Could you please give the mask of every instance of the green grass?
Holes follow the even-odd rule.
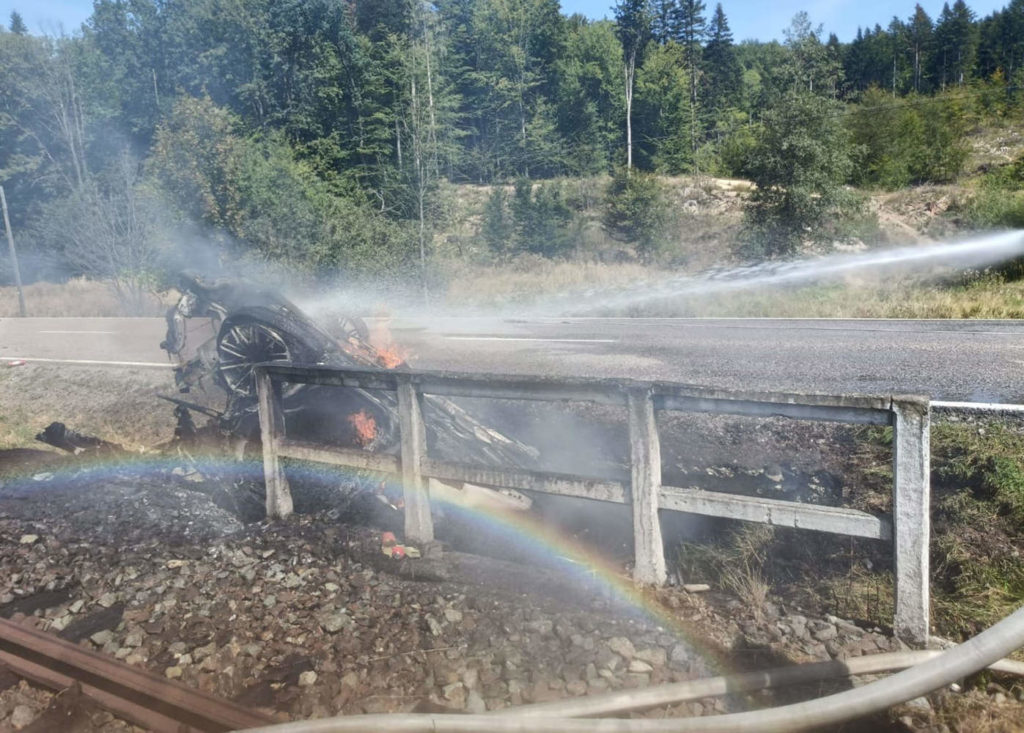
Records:
[[[931,434],[932,474],[931,588],[933,629],[939,636],[964,640],[980,632],[1024,604],[1024,429],[996,421],[977,423],[933,421]],[[752,574],[769,585],[773,595],[843,617],[864,620],[885,628],[891,624],[894,605],[891,544],[751,525],[719,536],[713,545],[685,544],[678,549],[676,561],[682,575],[688,582],[706,581],[742,597],[746,590],[741,583],[727,582],[731,577],[743,580]],[[891,428],[864,428],[856,431],[855,457],[845,481],[851,494],[867,494],[873,508],[888,507],[891,488]]]
[[[1005,518],[1013,525],[1024,528],[1024,434],[1003,424],[992,423],[981,426],[953,423],[938,423],[932,429],[933,474],[940,488],[938,509],[948,511],[954,518],[973,502]]]

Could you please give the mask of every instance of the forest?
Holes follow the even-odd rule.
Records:
[[[981,18],[960,0],[931,18],[919,4],[908,18],[882,19],[846,44],[798,12],[778,43],[734,39],[725,7],[696,0],[620,0],[609,21],[564,15],[555,0],[97,0],[88,22],[62,35],[33,35],[16,11],[0,34],[0,175],[31,278],[71,274],[123,279],[127,288],[147,288],[168,266],[169,240],[214,242],[214,250],[281,262],[311,274],[424,277],[451,202],[444,192],[458,183],[488,186],[479,238],[496,261],[522,250],[547,257],[579,256],[571,225],[578,201],[563,185],[568,178],[603,177],[604,226],[646,261],[658,258],[667,205],[660,189],[663,176],[700,175],[747,178],[757,185],[746,210],[749,230],[737,252],[746,257],[785,256],[809,239],[841,239],[837,223],[858,207],[858,191],[954,181],[964,172],[968,134],[977,127],[1021,118],[1024,107],[1024,0]],[[987,174],[986,188],[1003,192],[978,224],[1024,226],[1024,159]]]

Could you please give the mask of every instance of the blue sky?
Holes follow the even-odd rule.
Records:
[[[823,24],[825,33],[835,32],[843,42],[854,38],[858,26],[867,27],[879,23],[885,27],[894,14],[905,19],[911,15],[917,1],[934,20],[941,11],[944,0],[820,0],[816,2],[805,0],[720,0],[736,41],[752,38],[760,40],[782,39],[782,31],[798,11],[807,11],[814,25]],[[612,17],[613,0],[561,0],[563,12],[567,14],[579,12],[593,18]],[[967,4],[980,18],[1007,5],[1008,0],[966,0]],[[719,0],[704,0],[709,12]]]
[[[858,26],[886,25],[894,14],[906,19],[913,11],[915,0],[819,0],[815,3],[804,0],[721,0],[736,40],[755,38],[761,40],[780,39],[782,30],[797,11],[806,10],[814,24],[824,23],[826,33],[835,31],[842,41],[852,40]],[[12,9],[18,9],[32,32],[55,32],[60,25],[68,32],[74,31],[91,14],[92,0],[0,0],[0,20],[6,25]],[[611,17],[614,0],[561,0],[564,13],[579,12],[593,18]],[[1005,6],[1008,0],[968,0],[968,5],[981,17]],[[922,6],[934,19],[941,10],[944,0],[921,0]],[[704,0],[711,10],[716,0]]]

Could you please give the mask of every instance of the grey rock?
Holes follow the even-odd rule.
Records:
[[[588,683],[581,680],[574,680],[566,684],[566,690],[570,695],[579,696],[586,694],[588,687]]]
[[[633,658],[636,653],[633,643],[628,639],[624,637],[613,637],[607,641],[607,645],[612,651],[628,660]]]
[[[344,687],[356,688],[359,684],[359,674],[353,671],[342,676],[341,681],[341,685]]]
[[[110,642],[113,638],[113,632],[109,630],[104,630],[97,632],[90,636],[91,641],[98,646],[103,646]]]
[[[487,712],[487,707],[485,701],[477,691],[471,690],[466,697],[465,708],[468,713],[475,714],[481,714]]]
[[[690,659],[690,648],[683,644],[675,644],[672,648],[670,654],[670,659],[673,663],[682,664],[687,663]]]
[[[913,709],[930,714],[932,711],[932,706],[926,697],[921,696],[913,699],[906,702],[905,705]]]
[[[646,662],[655,667],[663,666],[667,663],[668,655],[664,649],[659,647],[652,647],[635,651],[635,659]]]
[[[354,623],[353,619],[344,613],[338,612],[336,613],[327,613],[322,615],[319,620],[321,627],[329,633],[336,633],[350,626]]]
[[[554,626],[553,622],[549,619],[544,618],[532,621],[525,624],[525,629],[544,635],[550,634],[553,630]]]
[[[814,631],[812,635],[817,641],[826,642],[834,639],[839,635],[834,625],[828,624]]]
[[[14,709],[11,715],[10,722],[13,728],[17,730],[25,727],[32,723],[36,717],[36,712],[30,707],[26,705],[17,705]]]

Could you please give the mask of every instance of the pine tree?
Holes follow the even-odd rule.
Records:
[[[534,147],[540,130],[554,131],[553,108],[548,101],[557,88],[557,61],[564,53],[566,31],[564,18],[558,13],[558,0],[479,0],[475,5],[473,20],[476,62],[475,75],[482,93],[475,113],[481,117],[482,141],[492,159],[491,175],[551,175],[558,162],[552,159],[557,143]]]
[[[1011,86],[1015,86],[1015,78],[1024,67],[1024,0],[1011,0],[1004,9],[993,13],[980,22],[978,31],[979,41],[977,52],[977,64],[979,75],[988,79],[999,71]]]
[[[27,34],[28,30],[21,15],[16,10],[12,10],[10,14],[9,29],[11,33],[22,36]]]
[[[678,40],[682,44],[684,52],[684,61],[689,75],[691,124],[691,148],[695,155],[698,147],[697,123],[698,109],[698,92],[702,46],[707,27],[704,15],[705,5],[701,0],[680,0],[680,35]]]
[[[693,164],[693,152],[689,129],[691,118],[689,80],[682,59],[683,48],[678,43],[670,42],[651,51],[637,75],[636,90],[635,123],[640,141],[637,146],[637,157],[641,167],[676,176],[690,169]]]
[[[681,33],[682,11],[680,5],[680,0],[652,0],[652,37],[658,44],[664,44],[671,40],[679,40]]]
[[[822,26],[813,27],[806,12],[801,11],[794,16],[789,27],[783,30],[790,56],[789,63],[784,65],[782,72],[791,91],[803,90],[821,95],[833,96],[838,85],[841,72],[839,60],[834,52],[830,51],[829,47],[821,43]]]
[[[824,69],[826,76],[826,83],[831,86],[831,96],[838,99],[840,87],[843,83],[845,78],[842,60],[842,47],[836,34],[831,33],[828,40],[825,45],[825,64]]]
[[[950,20],[950,43],[952,55],[954,77],[958,86],[962,86],[970,75],[975,65],[977,46],[977,35],[975,23],[975,16],[963,0],[955,0]]]
[[[732,34],[721,3],[718,3],[708,27],[708,40],[703,52],[702,67],[705,92],[705,98],[711,108],[722,109],[734,104],[742,84],[742,69],[736,57]]]
[[[920,4],[916,4],[914,13],[910,18],[906,26],[906,34],[905,38],[907,49],[912,61],[913,77],[913,91],[920,93],[927,84],[925,73],[932,48],[933,40],[933,23]]]
[[[579,15],[569,21],[570,29],[567,40],[565,56],[560,60],[556,112],[558,129],[565,143],[564,166],[569,175],[592,175],[606,172],[618,157],[624,130],[620,120],[620,112],[624,106],[624,91],[620,82],[622,50],[611,21],[591,22]]]

